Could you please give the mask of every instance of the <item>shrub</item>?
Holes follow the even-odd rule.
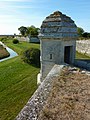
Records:
[[[0,41],[4,43],[7,42],[7,37],[2,37],[1,39],[0,37]]]
[[[20,42],[16,39],[14,39],[13,42],[15,44],[16,44]]]
[[[40,67],[40,50],[35,48],[31,48],[26,50],[23,52],[23,54],[22,58],[24,62],[34,65],[38,67]]]

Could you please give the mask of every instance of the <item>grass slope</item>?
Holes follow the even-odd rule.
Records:
[[[0,59],[2,59],[10,56],[9,52],[0,44]]]
[[[39,48],[39,46],[38,44],[34,44],[26,43],[23,42],[19,44],[15,45],[13,43],[9,42],[7,45],[12,48],[16,51],[18,52],[19,56],[5,61],[0,63],[0,120],[13,120],[26,103],[36,89],[37,87],[36,79],[37,75],[39,72],[39,68],[36,68],[30,65],[25,63],[21,60],[21,56],[20,55],[23,50],[28,48],[31,47]]]
[[[27,49],[31,47],[32,48],[38,48],[39,50],[39,46],[41,45],[32,43],[25,42],[21,42],[18,44],[14,44],[13,45],[12,40],[7,40],[5,43],[7,46],[14,50],[20,55],[21,55],[22,51]]]

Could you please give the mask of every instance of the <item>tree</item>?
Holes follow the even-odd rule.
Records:
[[[27,27],[22,26],[19,28],[18,29],[20,32],[22,36],[29,36],[30,35],[32,37],[37,37],[39,33],[39,30],[41,29],[34,27],[36,26],[31,25],[33,26]]]
[[[30,35],[32,37],[37,37],[39,33],[38,32],[39,28],[36,28],[35,26],[31,26],[26,28],[28,29],[27,34]]]
[[[82,37],[87,38],[88,38],[88,32],[84,32],[82,35]]]
[[[28,30],[27,27],[22,26],[19,28],[18,29],[23,37],[24,36],[25,36]]]
[[[88,37],[90,38],[90,33],[88,33]]]
[[[78,26],[77,33],[78,31],[78,36],[81,37],[82,37],[82,36],[84,32],[83,28],[79,27]]]

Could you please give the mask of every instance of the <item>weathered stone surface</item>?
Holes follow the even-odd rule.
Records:
[[[90,40],[80,40],[76,42],[76,50],[81,53],[86,55],[90,56]],[[90,70],[90,60],[77,60],[76,62],[75,60],[75,65],[78,65],[76,66],[81,67],[85,69]]]
[[[90,40],[80,40],[76,42],[76,48],[78,52],[85,54],[90,56]]]
[[[43,109],[40,113],[38,120],[90,120],[90,76],[90,72],[86,71],[85,71],[86,73],[84,74],[82,74],[82,70],[79,69],[74,67],[75,68],[73,68],[69,66],[69,68],[67,67],[64,69],[63,70],[62,75],[58,78],[60,79],[56,79],[53,84],[52,90],[46,104]],[[87,73],[87,75],[85,74]]]

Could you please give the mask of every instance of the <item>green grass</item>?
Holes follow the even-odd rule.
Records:
[[[21,42],[18,44],[14,44],[13,45],[12,40],[8,40],[6,43],[6,45],[7,45],[14,50],[20,55],[22,52],[22,51],[27,49],[31,47],[34,48],[39,48],[40,45],[39,44],[35,44],[26,42]]]
[[[78,52],[76,52],[76,59],[83,59],[90,60],[90,56],[88,56],[84,54],[82,54]]]
[[[31,96],[37,88],[36,78],[38,73],[40,69],[25,63],[21,60],[21,55],[22,51],[30,47],[40,48],[38,44],[34,44],[22,42],[18,44],[14,44],[10,42],[6,44],[12,48],[16,51],[18,52],[19,56],[13,58],[2,62],[0,64],[0,120],[13,120],[20,111],[24,106],[27,102]]]

